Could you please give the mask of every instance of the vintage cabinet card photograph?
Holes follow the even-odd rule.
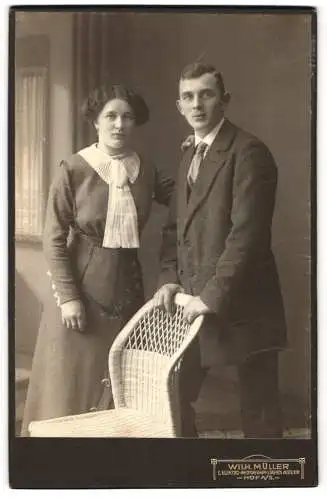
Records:
[[[316,262],[316,13],[313,8],[169,7],[40,6],[11,8],[9,16],[9,145],[10,307],[9,328],[10,404],[10,484],[12,488],[199,488],[297,487],[317,485]]]

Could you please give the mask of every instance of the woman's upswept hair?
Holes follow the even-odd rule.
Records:
[[[133,91],[132,89],[120,84],[111,84],[107,83],[94,89],[89,95],[82,105],[82,114],[87,121],[94,123],[107,102],[113,99],[121,99],[127,102],[132,108],[135,118],[136,125],[143,125],[149,120],[149,110],[144,100],[141,95]]]

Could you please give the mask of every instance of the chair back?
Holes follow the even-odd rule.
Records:
[[[171,314],[154,306],[153,300],[148,301],[133,317],[125,326],[114,341],[109,354],[109,368],[115,408],[127,408],[139,410],[166,423],[178,434],[180,423],[180,416],[178,392],[178,380],[183,354],[198,332],[203,320],[203,316],[199,316],[191,325],[183,320],[183,308],[191,297],[181,293],[175,295],[175,312]]]

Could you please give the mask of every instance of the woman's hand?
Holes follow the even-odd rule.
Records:
[[[72,329],[77,330],[83,331],[86,326],[86,316],[84,304],[79,300],[72,300],[62,304],[61,306],[62,321],[65,326]]]

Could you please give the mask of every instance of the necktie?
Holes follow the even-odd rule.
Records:
[[[197,146],[193,157],[191,162],[187,176],[187,180],[191,188],[193,186],[197,178],[199,172],[199,168],[204,155],[205,151],[207,147],[207,144],[203,142],[200,142]]]

